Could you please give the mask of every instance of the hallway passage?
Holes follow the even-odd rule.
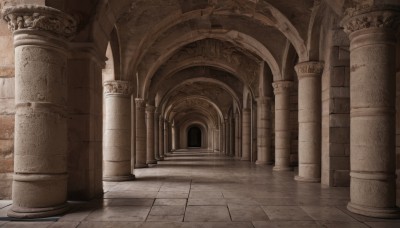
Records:
[[[308,227],[400,227],[400,220],[388,220],[365,217],[348,212],[345,207],[349,200],[349,188],[326,188],[317,183],[306,183],[293,181],[294,172],[272,172],[272,166],[258,166],[246,162],[233,160],[232,158],[198,149],[187,151],[177,151],[168,155],[165,160],[152,168],[140,169],[135,170],[137,180],[125,182],[104,182],[104,199],[87,202],[71,202],[71,209],[65,216],[55,217],[53,221],[18,222],[0,221],[0,227],[160,227],[164,228],[175,227]],[[11,201],[0,201],[0,217],[4,218]]]

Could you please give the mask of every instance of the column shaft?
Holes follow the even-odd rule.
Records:
[[[104,141],[103,164],[103,181],[122,181],[131,180],[135,177],[131,173],[131,95],[132,89],[127,81],[109,81],[104,83],[104,91],[105,95],[104,99],[105,105]]]
[[[344,18],[345,29],[350,35],[350,60],[351,64],[350,87],[351,118],[350,123],[350,154],[351,170],[350,201],[347,207],[352,212],[368,216],[384,218],[392,218],[399,217],[399,210],[396,206],[396,178],[395,171],[396,167],[395,148],[396,139],[395,128],[396,66],[396,34],[400,16],[400,8],[384,8],[378,9],[373,8],[357,12],[351,17]]]
[[[263,165],[272,164],[273,160],[272,157],[271,144],[271,140],[270,117],[270,98],[266,97],[258,97],[257,100],[257,155],[257,159],[256,164]]]
[[[154,113],[155,107],[150,105],[147,105],[146,108],[146,116],[147,136],[147,153],[146,151],[147,156],[146,163],[149,164],[155,164],[157,163],[155,159],[154,148]]]
[[[67,86],[66,68],[67,64],[67,38],[75,33],[76,23],[71,17],[57,10],[47,7],[25,7],[4,8],[3,16],[14,33],[15,61],[15,101],[16,105],[14,143],[14,171],[12,193],[13,204],[7,216],[22,218],[34,218],[51,216],[63,213],[68,209],[67,201],[67,118],[66,114]],[[51,19],[58,28],[52,24],[36,23],[40,20],[46,21]],[[72,29],[71,34],[66,34],[64,30],[70,25]]]
[[[251,110],[249,109],[243,109],[242,124],[242,156],[241,160],[246,161],[250,161],[251,143]]]
[[[146,150],[147,142],[146,144],[147,135],[146,131],[147,133],[145,118],[145,104],[144,100],[140,98],[136,98],[135,100],[136,106],[136,157],[135,168],[144,168],[148,167],[147,162],[146,164],[147,154]]]
[[[154,148],[155,158],[158,162],[160,160],[159,147],[159,114],[160,113],[156,112],[154,114],[154,125]]]
[[[290,141],[291,137],[290,126],[290,105],[289,101],[290,95],[290,89],[293,83],[294,82],[288,81],[277,81],[273,83],[275,98],[275,165],[273,169],[275,171],[288,171],[293,169],[290,166]]]
[[[159,152],[160,160],[164,160],[164,120],[162,116],[160,116],[159,119],[159,125],[158,123],[159,129]]]
[[[235,117],[235,124],[234,122],[235,126],[235,159],[240,159],[240,132],[239,125],[240,123],[239,114],[236,114]]]
[[[298,116],[299,120],[299,174],[294,178],[298,181],[313,182],[320,182],[321,172],[321,105],[321,76],[323,68],[323,64],[318,62],[306,62],[297,64],[295,68],[299,79],[298,100],[299,112]]]

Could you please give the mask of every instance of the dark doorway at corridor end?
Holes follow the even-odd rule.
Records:
[[[188,132],[187,139],[188,141],[187,146],[188,144],[188,148],[199,148],[203,145],[201,145],[202,139],[202,133],[200,129],[201,128],[195,127],[191,127]]]

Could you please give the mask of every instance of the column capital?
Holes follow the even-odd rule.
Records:
[[[155,113],[155,107],[151,105],[146,105],[146,112],[151,113]]]
[[[44,6],[26,5],[20,5],[22,6],[11,7],[5,8],[2,13],[3,14],[3,18],[8,24],[8,28],[13,32],[23,30],[31,30],[44,31],[49,32],[68,39],[72,38],[76,34],[77,28],[77,20],[65,13],[56,9],[49,7]]]
[[[108,95],[109,94],[118,95],[129,96],[133,93],[132,92],[133,89],[130,82],[128,81],[121,81],[118,80],[114,81],[108,81],[104,82],[103,87],[104,85],[104,94]]]
[[[322,73],[324,68],[324,64],[323,62],[313,61],[308,61],[310,62],[305,62],[299,63],[295,66],[295,70],[297,74],[299,79],[306,77],[313,77],[320,76]]]
[[[272,85],[274,89],[274,94],[279,94],[287,92],[289,92],[293,85],[294,84],[293,81],[276,81],[272,83]]]
[[[350,34],[354,32],[366,29],[372,28],[393,29],[391,30],[396,31],[400,24],[400,6],[388,5],[377,5],[375,6],[367,6],[355,8],[347,9],[346,14],[341,23],[346,33]]]

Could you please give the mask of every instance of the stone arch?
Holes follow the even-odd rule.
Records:
[[[194,78],[183,81],[180,83],[171,88],[165,93],[161,95],[160,93],[160,98],[162,95],[163,99],[158,102],[154,103],[157,107],[162,103],[169,99],[169,96],[170,98],[172,92],[188,83],[201,82],[207,81],[208,82],[214,83],[220,86],[232,96],[235,101],[239,104],[241,104],[239,98],[235,92],[225,83],[216,79],[210,78],[198,77]],[[151,97],[147,99],[150,101],[154,99],[154,98]]]
[[[262,44],[258,41],[251,37],[245,34],[241,33],[237,31],[213,30],[195,30],[187,33],[176,39],[174,43],[170,43],[167,49],[168,51],[164,53],[156,60],[151,68],[147,73],[145,73],[142,89],[140,93],[143,97],[145,92],[150,87],[151,80],[156,72],[163,63],[168,59],[180,48],[188,44],[204,39],[209,38],[216,39],[242,45],[244,49],[254,53],[268,63],[273,74],[274,78],[281,78],[280,72],[280,68],[278,63],[267,48]]]

